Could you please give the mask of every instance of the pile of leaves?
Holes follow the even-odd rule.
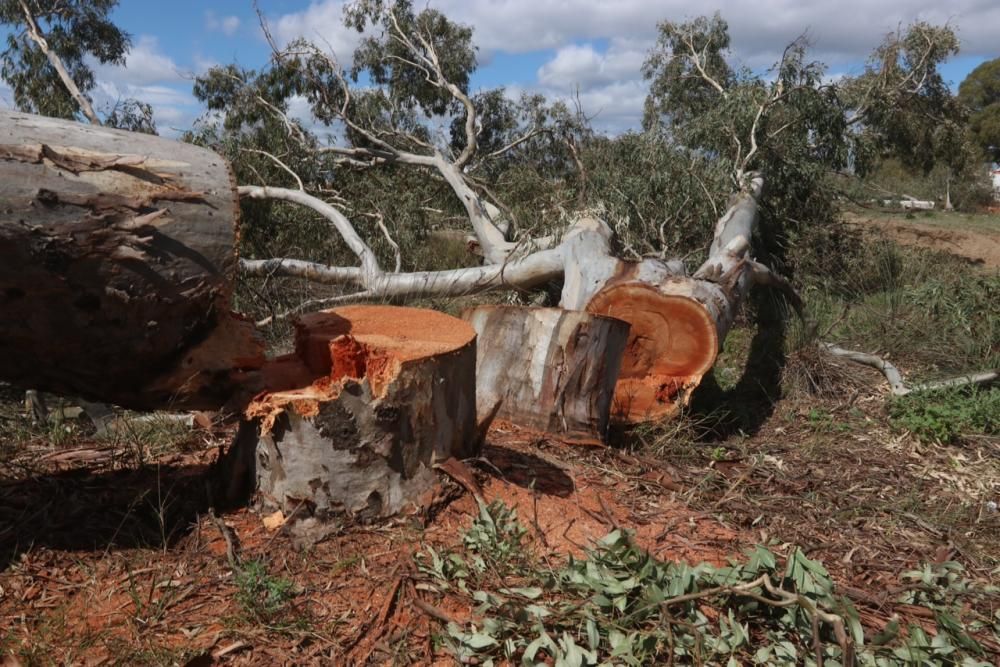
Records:
[[[449,622],[441,640],[460,662],[489,665],[517,661],[524,665],[553,664],[561,666],[674,664],[863,665],[923,664],[985,666],[986,650],[973,636],[985,632],[1000,637],[1000,613],[963,624],[969,603],[996,596],[996,590],[967,583],[960,564],[950,561],[907,572],[906,603],[924,605],[933,611],[933,629],[891,619],[881,632],[867,638],[857,610],[848,598],[838,593],[828,570],[796,548],[782,561],[769,547],[757,546],[745,552],[746,561],[721,567],[659,561],[636,545],[627,531],[613,530],[582,557],[553,569],[534,562],[515,511],[499,503],[481,505],[479,516],[464,535],[462,552],[439,553],[430,548],[418,556],[419,569],[430,579],[423,589],[470,599],[474,607],[471,620]]]

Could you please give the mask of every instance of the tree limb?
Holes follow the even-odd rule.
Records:
[[[79,106],[82,112],[92,125],[102,125],[89,100],[80,90],[65,67],[58,55],[51,50],[46,39],[42,33],[33,14],[24,0],[18,0],[24,13],[29,36],[46,56],[52,66],[56,71],[66,89]]]
[[[928,382],[910,386],[905,383],[901,373],[892,363],[875,355],[846,349],[830,343],[819,343],[822,349],[835,356],[847,359],[856,363],[874,368],[880,371],[885,377],[890,386],[892,394],[896,396],[903,396],[913,393],[938,389],[963,387],[972,384],[985,384],[993,382],[1000,378],[1000,371],[996,370],[980,372],[943,380]]]
[[[345,242],[361,261],[361,270],[364,275],[379,275],[381,271],[375,254],[358,234],[348,219],[337,209],[331,205],[305,192],[283,188],[263,186],[239,186],[238,191],[240,196],[252,199],[274,199],[296,203],[312,209],[330,221]]]

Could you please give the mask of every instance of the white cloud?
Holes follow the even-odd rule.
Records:
[[[238,30],[241,24],[239,16],[231,15],[219,17],[213,11],[209,10],[205,12],[205,29],[211,32],[220,32],[227,36],[233,36]]]
[[[275,39],[280,47],[298,38],[304,38],[333,53],[342,64],[349,64],[353,54],[362,37],[357,31],[344,25],[343,20],[343,0],[321,0],[312,2],[308,8],[302,11],[283,15],[270,21],[270,28]]]
[[[157,38],[149,35],[141,35],[127,54],[125,64],[121,66],[92,64],[97,78],[135,85],[147,85],[156,83],[182,81],[184,77],[178,65],[169,57],[160,52]]]
[[[977,0],[953,0],[945,4],[937,0],[883,0],[877,4],[866,0],[845,0],[821,3],[796,0],[768,0],[761,2],[726,0],[699,11],[686,0],[431,0],[431,6],[442,9],[449,17],[474,26],[478,46],[490,50],[521,52],[562,47],[569,43],[604,38],[655,39],[657,22],[665,20],[683,20],[718,9],[730,25],[734,47],[751,64],[758,59],[768,62],[790,41],[806,30],[812,35],[820,52],[848,59],[861,59],[888,32],[917,19],[939,24],[949,22],[958,29],[965,51],[971,55],[997,55],[996,26],[1000,25],[1000,3]]]
[[[805,33],[813,44],[812,57],[828,64],[836,73],[857,73],[867,55],[887,34],[918,19],[937,24],[949,23],[959,33],[965,55],[995,57],[1000,54],[996,34],[1000,21],[1000,3],[993,0],[881,0],[844,0],[822,3],[792,0],[724,1],[699,11],[686,0],[424,0],[414,6],[438,8],[452,19],[472,26],[482,65],[497,62],[496,55],[554,50],[554,55],[536,71],[537,82],[519,81],[519,88],[527,87],[562,98],[578,90],[587,113],[599,112],[597,125],[632,127],[637,126],[646,89],[639,68],[657,36],[657,24],[664,20],[683,21],[718,8],[729,25],[736,60],[757,70],[777,62],[785,45]],[[343,0],[315,0],[304,10],[279,16],[271,22],[276,37],[282,44],[300,36],[331,47],[343,63],[347,63],[360,38],[356,32],[342,25]]]
[[[571,44],[560,48],[552,59],[539,68],[537,73],[539,84],[565,90],[580,88],[588,89],[594,86],[609,84],[637,78],[648,47],[636,48],[633,42],[616,41],[603,53],[598,51],[590,44]]]

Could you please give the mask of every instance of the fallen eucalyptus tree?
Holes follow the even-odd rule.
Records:
[[[584,214],[571,221],[561,234],[540,238],[514,237],[510,220],[485,198],[467,172],[477,156],[480,118],[469,96],[449,79],[432,39],[419,30],[407,31],[390,10],[387,26],[392,43],[406,54],[395,56],[422,72],[425,82],[458,105],[464,115],[464,147],[457,156],[407,131],[396,128],[377,131],[353,117],[352,93],[337,61],[312,45],[299,43],[283,51],[275,49],[274,60],[296,72],[327,72],[337,89],[325,88],[327,81],[314,83],[328,97],[323,110],[360,140],[349,146],[336,145],[313,148],[317,153],[334,156],[343,167],[366,169],[389,164],[421,169],[444,181],[462,206],[484,260],[482,265],[445,271],[398,272],[385,270],[343,210],[306,191],[298,177],[299,189],[244,185],[238,190],[244,199],[273,199],[305,206],[324,217],[357,258],[357,266],[334,266],[292,258],[241,259],[241,267],[247,275],[296,277],[316,282],[354,288],[336,297],[311,301],[290,312],[356,300],[400,300],[429,296],[462,296],[493,290],[531,290],[562,282],[558,307],[614,317],[631,324],[612,409],[619,419],[642,421],[670,415],[683,405],[712,364],[752,284],[788,285],[752,259],[751,241],[758,219],[758,205],[765,183],[764,176],[747,170],[757,149],[755,141],[749,145],[734,179],[739,191],[716,224],[707,260],[689,276],[681,260],[647,259],[629,262],[613,255],[612,228],[601,218]],[[280,109],[257,100],[287,128],[289,137],[308,145],[305,135]],[[545,129],[534,128],[499,151],[508,150]],[[272,154],[271,159],[293,174],[293,170]]]

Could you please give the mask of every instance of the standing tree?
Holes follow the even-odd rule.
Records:
[[[990,161],[1000,163],[1000,57],[983,63],[975,68],[960,85],[958,97],[959,101],[967,107],[970,113],[969,125],[975,141]]]
[[[60,118],[73,119],[81,115],[93,124],[102,124],[89,96],[96,84],[94,73],[87,60],[92,57],[102,64],[124,65],[131,42],[130,36],[111,21],[108,14],[118,5],[118,0],[0,0],[0,22],[10,28],[0,70],[0,75],[13,89],[15,106],[22,111]],[[155,134],[151,106],[140,101],[130,99],[118,102],[106,115],[105,123],[113,127]]]

